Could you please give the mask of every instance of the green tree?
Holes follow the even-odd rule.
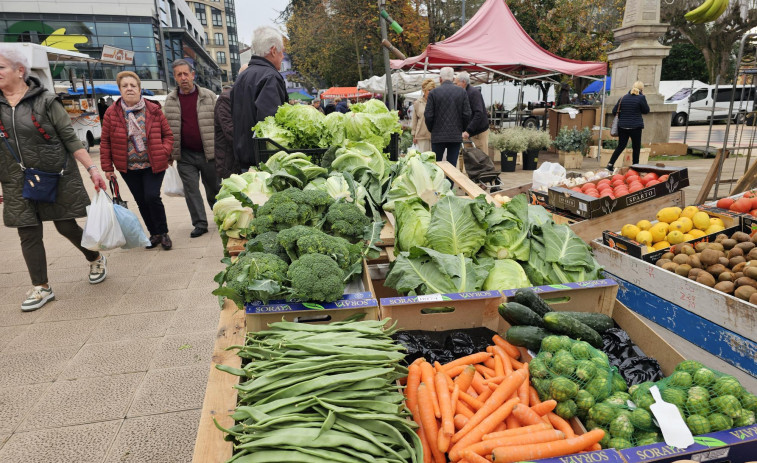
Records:
[[[672,43],[669,56],[663,59],[661,73],[661,80],[687,80],[694,79],[706,82],[710,79],[702,51],[697,48],[693,45],[687,42]]]

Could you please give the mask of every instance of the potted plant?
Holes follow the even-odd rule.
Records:
[[[552,142],[550,135],[546,131],[531,129],[525,129],[525,133],[527,134],[528,143],[526,151],[523,154],[523,170],[536,170],[538,163],[538,156],[540,151],[549,147]]]
[[[504,172],[514,172],[518,153],[527,149],[528,145],[528,139],[526,134],[524,133],[525,129],[518,127],[506,129],[497,133],[490,134],[489,141],[490,147],[501,152],[501,170]]]
[[[587,128],[580,130],[573,128],[563,127],[559,132],[552,144],[558,152],[559,163],[567,169],[581,168],[583,157],[588,151],[589,143],[591,139],[591,131]]]

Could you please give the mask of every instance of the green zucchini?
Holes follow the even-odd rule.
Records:
[[[523,305],[515,302],[508,302],[508,303],[500,305],[498,309],[500,316],[512,326],[526,325],[533,326],[544,327],[544,323],[541,317],[535,312]]]
[[[552,311],[549,305],[534,292],[529,289],[518,289],[512,297],[512,301],[524,305],[542,317],[546,314]]]
[[[517,346],[524,347],[534,352],[538,352],[540,348],[542,339],[547,336],[551,335],[551,333],[543,328],[532,326],[511,326],[505,334],[505,339],[512,344]]]
[[[547,329],[556,333],[563,334],[577,340],[582,340],[587,342],[598,349],[603,346],[602,338],[597,331],[570,315],[560,312],[551,312],[542,317]]]
[[[601,334],[614,327],[614,322],[612,318],[604,314],[588,312],[573,312],[565,311],[560,313],[569,315],[572,317],[577,319],[588,326],[592,328]]]

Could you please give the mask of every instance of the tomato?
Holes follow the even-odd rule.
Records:
[[[629,193],[634,193],[643,189],[643,188],[644,187],[639,184],[633,184],[629,189]]]
[[[728,210],[735,201],[731,198],[723,198],[719,200],[718,200],[716,204],[718,208],[726,209]]]
[[[660,183],[658,180],[654,179],[650,180],[644,186],[647,187],[647,188],[658,184]]]
[[[577,192],[581,193],[582,192],[581,188],[577,187],[573,187],[572,189],[571,187],[571,190]]]
[[[646,179],[651,179],[658,180],[658,176],[656,173],[652,172],[651,172],[643,175],[642,177]]]
[[[757,209],[750,211],[750,215],[755,216],[753,217],[757,217]]]
[[[633,169],[629,169],[626,174],[628,176],[636,175],[637,176],[639,175],[638,172]]]
[[[600,194],[599,198],[603,197],[608,197],[612,199],[613,199],[617,198],[613,194],[609,192],[607,192]]]
[[[633,182],[628,185],[629,189],[629,190],[634,187],[638,187],[639,189],[643,189],[644,187],[644,185],[640,182],[642,181],[636,181],[634,182]]]
[[[612,181],[619,180],[623,181],[625,177],[622,175],[618,174],[611,176]]]
[[[661,183],[663,183],[667,181],[669,177],[669,175],[665,174],[667,175],[660,176],[658,180]]]
[[[752,199],[751,198],[755,197],[755,195],[754,191],[747,191],[743,196],[743,197]]]
[[[589,189],[596,188],[596,186],[594,183],[588,182],[582,185],[581,186],[581,190],[585,191]]]
[[[622,185],[625,185],[625,182],[621,180],[614,180],[611,184],[613,188],[615,188]]]
[[[585,193],[586,195],[591,196],[597,198],[601,197],[600,196],[600,195],[596,190],[592,190],[590,191]]]
[[[754,198],[751,198],[752,209],[757,209],[757,197],[752,197]]]
[[[597,185],[600,185],[604,183],[610,184],[611,180],[607,178],[603,178],[597,182]]]
[[[748,213],[752,208],[752,199],[748,198],[740,198],[731,205],[730,209],[742,213]]]
[[[629,184],[633,183],[634,181],[638,181],[641,179],[636,175],[629,175],[631,176],[627,176],[625,180]]]

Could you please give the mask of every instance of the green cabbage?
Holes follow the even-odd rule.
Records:
[[[485,243],[487,224],[485,220],[488,210],[494,208],[484,200],[483,195],[474,200],[450,195],[442,198],[431,208],[431,219],[426,237],[429,248],[442,253],[454,255],[462,254],[468,257],[474,256]]]
[[[344,114],[336,111],[329,114],[322,120],[319,147],[326,148],[337,145],[341,146],[345,140],[344,119]]]
[[[216,201],[213,207],[214,220],[220,230],[225,232],[228,237],[236,238],[240,238],[240,233],[249,226],[253,216],[253,212],[251,208],[242,206],[241,202],[232,196],[228,196]]]
[[[483,285],[483,290],[494,290],[498,291],[510,289],[526,288],[532,286],[522,266],[514,260],[508,259],[494,260],[494,265]]]
[[[324,191],[330,195],[333,199],[338,200],[343,199],[347,202],[352,202],[365,213],[365,208],[367,192],[363,186],[355,181],[349,173],[334,172],[327,178],[320,177],[315,179],[305,186],[304,191],[317,189]]]
[[[529,208],[525,195],[517,195],[503,207],[494,209],[486,218],[489,228],[487,232],[484,248],[484,253],[488,256],[500,259],[515,259],[528,262],[531,250],[529,236]]]
[[[395,202],[396,207],[394,213],[396,222],[395,243],[396,248],[401,251],[408,251],[415,246],[422,247],[426,246],[426,234],[430,223],[431,215],[429,211],[419,198]]]
[[[435,156],[432,152],[430,159],[427,153],[412,152],[401,159],[396,166],[396,174],[386,195],[386,201],[383,207],[387,212],[395,209],[395,202],[415,198],[420,198],[430,206],[434,205],[440,197],[451,194],[450,184],[441,168],[436,165]]]
[[[325,116],[320,111],[309,105],[302,105],[300,104],[294,105],[285,104],[279,107],[274,117],[275,121],[278,125],[287,129],[291,132],[294,138],[293,146],[300,149],[311,148],[315,148],[319,146],[321,131],[321,124]]]
[[[277,124],[276,119],[272,116],[268,116],[263,120],[258,122],[252,129],[256,138],[268,138],[276,142],[284,148],[288,148],[293,145],[295,138],[293,134],[287,129]],[[278,148],[268,143],[268,149],[278,149]]]

